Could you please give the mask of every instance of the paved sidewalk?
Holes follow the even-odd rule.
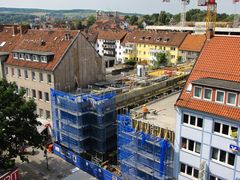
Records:
[[[46,159],[44,155],[43,151],[38,149],[39,150],[35,150],[35,154],[34,156],[30,155],[28,155],[29,161],[29,163],[25,162],[21,162],[19,158],[16,160],[16,164],[19,168],[20,174],[20,178],[23,180],[49,180],[62,179],[72,174],[72,170],[76,167],[71,164],[67,162],[55,155],[50,153],[48,153],[48,164],[49,168],[47,170],[47,166]],[[31,148],[29,148],[28,151],[31,152]],[[80,170],[78,170],[82,172],[84,171]],[[79,179],[81,179],[80,176]]]

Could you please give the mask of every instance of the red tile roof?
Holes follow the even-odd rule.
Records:
[[[27,30],[29,31],[21,36],[19,33],[15,36],[12,36],[12,30],[6,30],[6,28],[1,32],[0,33],[0,42],[2,41],[6,41],[7,46],[0,48],[0,51],[6,51],[11,53],[14,49],[15,50],[22,50],[37,51],[50,52],[54,53],[54,59],[47,63],[34,62],[28,61],[24,61],[13,59],[13,58],[12,54],[10,54],[8,58],[5,63],[9,65],[25,67],[32,68],[40,69],[48,71],[53,71],[55,67],[61,59],[69,45],[72,43],[73,39],[77,36],[78,32],[78,31],[55,30]],[[71,40],[65,40],[65,35],[66,33],[70,34],[71,38]],[[45,41],[45,45],[41,45],[41,41]],[[12,45],[7,45],[10,44]]]
[[[99,31],[98,38],[98,39],[109,40],[121,40],[126,36],[127,32],[125,31],[115,31],[107,30],[109,31],[105,30],[107,31]]]
[[[215,36],[211,40],[207,40],[205,45],[200,56],[195,65],[179,98],[176,103],[176,106],[182,107],[215,115],[227,118],[234,120],[240,121],[240,108],[215,103],[202,100],[195,99],[191,97],[191,93],[187,93],[186,90],[188,86],[192,81],[197,80],[201,78],[213,78],[231,81],[235,82],[240,83],[240,37],[236,37],[218,36],[220,37]]]
[[[180,50],[190,51],[199,52],[201,51],[203,47],[206,40],[206,36],[204,35],[193,35],[189,34],[185,39],[181,45],[179,49]]]
[[[124,39],[123,44],[130,43],[136,43],[147,44],[160,45],[167,46],[180,47],[180,46],[187,35],[189,33],[183,32],[168,32],[158,31],[160,32],[152,31],[144,31],[136,30],[132,32],[127,34],[127,35]]]

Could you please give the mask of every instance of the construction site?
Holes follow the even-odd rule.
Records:
[[[142,105],[150,102],[159,102],[170,95],[175,94],[173,98],[177,97],[176,93],[181,89],[189,73],[190,65],[183,66],[170,69],[160,69],[146,73],[141,76],[138,73],[124,76],[120,73],[115,81],[107,81],[93,84],[86,89],[78,89],[73,92],[62,92],[57,90],[51,89],[51,99],[53,119],[53,129],[55,142],[54,149],[54,153],[80,168],[101,179],[102,175],[92,173],[87,167],[83,167],[81,161],[87,161],[100,169],[105,170],[114,176],[118,176],[122,178],[129,178],[133,170],[136,178],[145,179],[160,179],[163,177],[166,179],[171,179],[173,172],[173,148],[172,143],[174,140],[174,114],[172,109],[170,118],[163,117],[154,120],[152,117],[158,117],[162,111],[158,103],[154,108],[154,104],[146,104],[149,108],[148,120],[142,119],[142,114],[140,109]],[[173,107],[173,101],[169,103],[169,107]],[[128,112],[131,108],[131,113],[123,114],[123,112]],[[167,125],[163,123],[172,123]],[[141,166],[137,162],[141,162]]]
[[[118,115],[118,159],[120,163],[121,175],[122,179],[151,179],[149,180],[158,179],[173,179],[173,167],[174,147],[173,149],[175,130],[175,115],[174,104],[179,94],[178,92],[173,94],[169,95],[144,105],[148,110],[146,117],[144,116],[144,112],[141,111],[141,106],[131,110],[129,113]]]

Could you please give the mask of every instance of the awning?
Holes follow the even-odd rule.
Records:
[[[50,121],[46,120],[47,119],[37,118],[37,121],[41,123],[42,124],[37,126],[37,131],[41,134],[46,128],[50,128],[51,126]]]

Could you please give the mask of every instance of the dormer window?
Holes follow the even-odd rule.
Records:
[[[22,53],[20,53],[20,59],[24,60],[24,54]]]
[[[18,59],[19,58],[18,53],[13,53],[13,57],[14,59]]]
[[[236,93],[228,92],[227,95],[227,104],[230,105],[235,106],[236,104],[237,94]]]
[[[39,60],[37,55],[33,55],[32,57],[33,61],[38,62]]]
[[[202,98],[202,88],[198,86],[195,86],[194,89],[194,97],[200,99]]]
[[[224,103],[225,96],[225,92],[224,91],[216,90],[216,102],[220,103]]]
[[[26,60],[31,61],[31,56],[28,54],[25,55]]]
[[[212,89],[208,88],[204,88],[204,99],[207,100],[211,101],[212,99]]]
[[[46,63],[47,63],[47,57],[45,56],[41,56],[40,58],[41,62]]]

